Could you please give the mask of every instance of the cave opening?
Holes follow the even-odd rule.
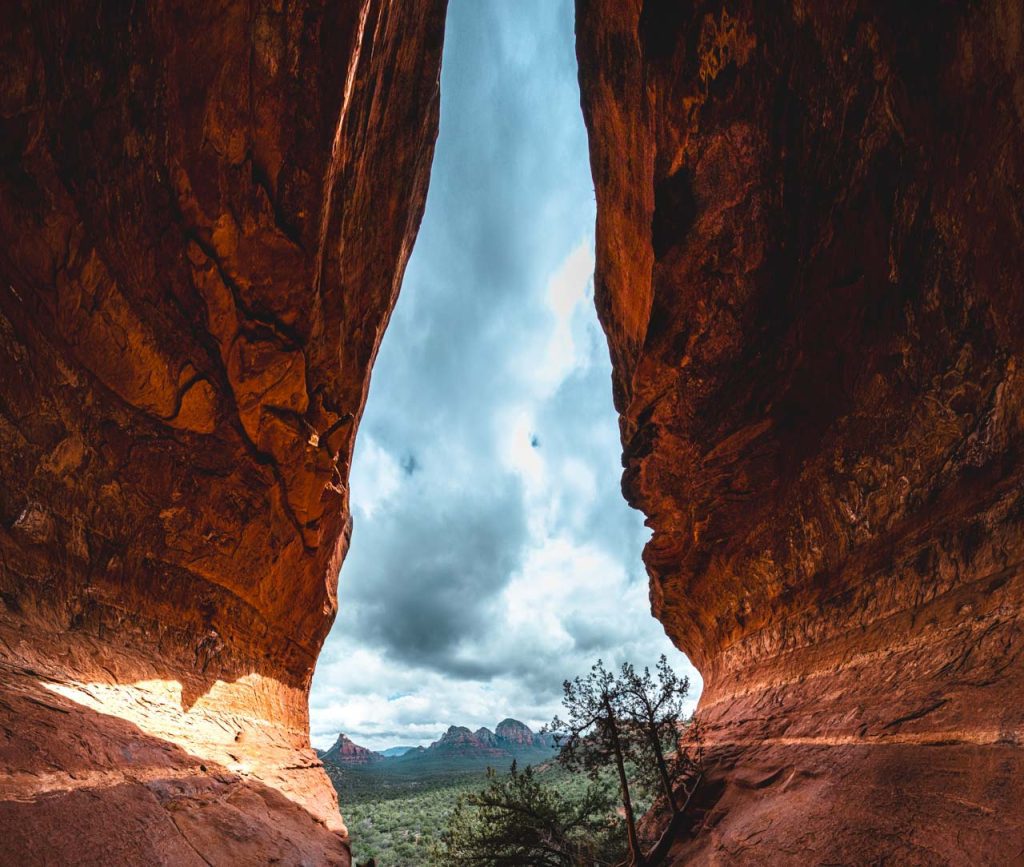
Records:
[[[509,716],[538,729],[558,709],[563,679],[584,673],[596,659],[653,666],[662,652],[692,681],[691,704],[699,697],[701,677],[669,640],[652,614],[641,551],[649,535],[641,514],[627,507],[620,492],[621,452],[607,343],[597,319],[593,295],[595,201],[577,79],[572,0],[509,3],[472,1],[449,4],[442,69],[440,125],[424,219],[374,370],[351,470],[352,540],[339,581],[339,614],[320,656],[311,692],[311,733],[315,747],[328,749],[342,733],[370,750],[430,745],[451,725],[489,728]]]
[[[392,810],[368,823],[310,745],[326,746],[340,730],[375,746],[532,744],[535,727],[557,707],[558,684],[600,656],[646,664],[663,648],[688,672],[651,615],[701,663],[705,761],[692,824],[667,822],[674,863],[1016,863],[1023,851],[1024,272],[1021,213],[1022,0],[953,4],[924,23],[900,4],[685,4],[675,0],[453,0],[448,35],[441,139],[435,164],[447,0],[8,3],[0,37],[0,864],[349,864]],[[343,736],[331,747],[358,764],[371,752]]]

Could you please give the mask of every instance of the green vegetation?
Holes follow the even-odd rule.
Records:
[[[526,771],[520,774],[514,764],[505,778],[490,774],[488,788],[462,799],[451,817],[448,834],[442,839],[447,863],[468,867],[500,867],[523,864],[545,867],[588,867],[626,863],[640,867],[662,864],[675,837],[689,823],[688,806],[702,775],[699,742],[695,754],[679,747],[683,702],[689,687],[687,679],[677,677],[662,655],[654,678],[648,668],[639,673],[629,664],[624,664],[618,676],[606,670],[599,659],[587,677],[564,681],[565,720],[557,717],[549,725],[559,749],[558,764],[567,772],[585,776],[593,782],[582,792],[570,797]],[[640,802],[656,796],[669,817],[668,826],[655,840],[643,840],[637,819],[648,807]],[[621,810],[612,809],[617,799]]]
[[[451,867],[455,863],[445,850],[445,840],[452,816],[459,802],[481,792],[489,783],[485,768],[475,768],[467,772],[455,762],[447,768],[427,775],[402,774],[402,769],[389,768],[384,771],[374,765],[352,768],[325,765],[338,792],[342,812],[350,832],[355,863],[362,864],[373,857],[378,867]],[[559,796],[571,802],[581,802],[592,783],[586,776],[566,770],[553,760],[533,768],[533,775],[539,783],[554,790]],[[634,804],[641,814],[651,806],[652,798],[644,791]],[[601,778],[606,791],[615,792],[615,775],[608,773]],[[613,809],[608,816],[609,821],[616,822],[617,818]]]
[[[419,771],[404,773],[402,768],[389,767],[385,770],[373,765],[352,768],[327,765],[326,769],[339,794],[339,801],[351,836],[355,862],[361,864],[373,857],[378,867],[446,867],[452,863],[442,852],[442,843],[452,814],[460,800],[480,791],[488,783],[486,768],[478,766],[468,771],[460,763],[452,762],[446,767],[436,767],[426,774]],[[577,798],[587,786],[587,781],[549,762],[534,770],[536,775],[568,798]]]
[[[696,729],[690,733],[697,746],[695,753],[677,748],[688,681],[675,675],[663,656],[653,677],[647,668],[640,674],[627,664],[616,677],[598,661],[588,677],[564,682],[565,721],[556,717],[550,726],[561,751],[553,761],[548,750],[540,751],[541,764],[532,769],[524,762],[496,770],[484,769],[485,760],[478,756],[431,756],[419,761],[384,761],[354,766],[327,765],[349,827],[357,865],[372,861],[379,867],[497,867],[520,864],[547,867],[578,867],[627,863],[648,867],[662,863],[676,834],[690,821],[687,809],[701,777],[701,757]],[[669,824],[658,839],[643,839],[637,819],[656,803]]]
[[[611,865],[620,861],[622,853],[620,822],[614,810],[614,798],[609,787],[600,783],[591,783],[581,794],[560,791],[559,787],[545,781],[529,767],[521,772],[514,763],[506,776],[489,771],[487,788],[459,800],[449,820],[449,829],[443,840],[444,860],[453,867],[475,867],[487,864],[527,864],[539,867],[574,867],[578,865]]]
[[[442,775],[419,781],[414,780],[388,781],[380,790],[374,787],[382,782],[378,774],[360,778],[360,772],[345,770],[343,774],[350,779],[340,785],[336,782],[344,816],[350,832],[355,863],[363,863],[373,857],[379,867],[414,867],[418,865],[442,865],[434,853],[448,824],[449,818],[459,798],[480,788],[484,779],[484,772],[477,770],[468,775],[460,774],[446,778]]]

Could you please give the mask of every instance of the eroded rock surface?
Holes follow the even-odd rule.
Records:
[[[336,579],[348,536],[347,478],[355,430],[364,402],[371,368],[421,217],[437,125],[438,83],[445,1],[223,2],[6,4],[0,36],[0,517],[0,695],[1,861],[22,864],[59,860],[74,845],[88,863],[188,863],[183,846],[210,863],[346,863],[348,858],[334,792],[309,744],[306,696],[315,659],[336,610]],[[106,859],[100,845],[108,815],[131,827]],[[31,828],[32,848],[10,849],[13,827]]]
[[[596,298],[611,349],[624,452],[623,490],[655,532],[645,551],[654,612],[706,677],[700,708],[711,760],[697,825],[673,850],[677,863],[1016,863],[1024,850],[1022,606],[1024,543],[1024,13],[1019,0],[937,4],[927,10],[905,4],[578,0],[577,51],[598,205]]]

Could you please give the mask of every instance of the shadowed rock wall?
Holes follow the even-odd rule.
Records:
[[[347,480],[355,430],[364,404],[371,366],[396,295],[423,209],[438,118],[438,78],[446,0],[310,2],[183,2],[7,3],[0,32],[0,471],[0,720],[0,830],[27,828],[39,860],[79,857],[75,863],[155,863],[154,838],[217,863],[250,863],[239,840],[255,841],[253,860],[348,862],[335,795],[309,744],[306,698],[316,656],[336,612],[336,579],[349,534]],[[73,818],[86,803],[144,827],[104,860],[102,825]],[[282,804],[307,818],[286,821]],[[18,864],[33,857],[4,849]],[[59,815],[75,833],[58,834]],[[146,797],[122,794],[141,783]],[[234,818],[217,815],[230,800]]]
[[[700,711],[711,752],[695,830],[673,850],[677,863],[1016,863],[1024,850],[1024,679],[1021,604],[1024,593],[1024,16],[1020,0],[935,4],[577,0],[577,53],[598,205],[596,300],[611,350],[624,453],[623,492],[655,531],[645,551],[654,613],[706,677]]]

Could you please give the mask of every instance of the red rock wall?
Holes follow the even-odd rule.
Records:
[[[654,613],[706,677],[700,708],[711,760],[695,829],[672,850],[677,863],[809,864],[813,863],[1016,864],[1024,851],[1024,680],[1021,605],[1024,589],[1024,17],[1021,0],[985,0],[971,4],[680,2],[668,0],[577,0],[577,52],[598,206],[596,298],[610,345],[624,450],[623,492],[655,531],[645,551]]]
[[[445,0],[310,2],[34,2],[6,3],[0,35],[0,483],[0,828],[3,863],[247,863],[348,862],[334,792],[309,746],[306,698],[315,659],[336,611],[336,582],[349,531],[347,480],[355,430],[364,404],[371,365],[396,295],[423,208],[438,117],[438,83]]]

